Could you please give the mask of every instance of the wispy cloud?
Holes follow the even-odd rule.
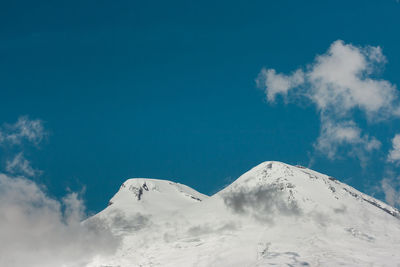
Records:
[[[350,152],[355,154],[364,164],[365,162],[365,151],[370,152],[376,149],[379,149],[381,145],[380,141],[373,137],[371,137],[367,134],[362,134],[362,130],[358,127],[354,121],[333,122],[332,120],[327,120],[326,122],[322,123],[320,133],[320,135],[314,145],[315,149],[321,152],[331,159],[334,159],[337,155],[338,148],[347,144],[351,144],[352,146]]]
[[[0,129],[0,144],[5,145],[19,145],[25,142],[28,142],[37,145],[46,137],[47,133],[43,125],[43,121],[38,119],[32,120],[27,116],[21,116],[16,123],[12,124],[4,124]]]
[[[45,129],[43,121],[39,119],[31,119],[27,116],[21,116],[14,124],[3,124],[0,128],[0,145],[4,147],[14,147],[6,154],[2,156],[7,158],[6,161],[5,171],[12,175],[20,175],[30,177],[41,174],[41,171],[34,169],[31,165],[30,161],[26,159],[23,152],[27,144],[31,145],[38,146],[48,134]],[[12,157],[12,152],[16,154]]]
[[[392,148],[389,152],[387,159],[389,162],[396,163],[400,163],[400,134],[396,134],[394,138],[392,140]]]
[[[381,182],[381,189],[383,192],[385,196],[385,201],[389,204],[395,207],[400,207],[400,180],[391,179],[387,178],[383,178]]]
[[[385,178],[381,181],[380,185],[380,189],[381,189],[385,196],[385,201],[393,206],[400,207],[400,177],[392,170],[387,172],[386,176],[390,178]],[[400,134],[396,134],[392,140],[392,147],[389,151],[387,158],[387,162],[392,163],[397,167],[400,163]]]
[[[22,176],[32,177],[41,173],[41,171],[34,169],[31,165],[30,161],[27,160],[24,156],[22,152],[19,152],[13,159],[9,160],[6,161],[6,171],[11,174],[16,175],[24,175]]]
[[[366,159],[366,154],[380,148],[380,142],[362,131],[355,122],[352,116],[355,110],[361,111],[370,123],[372,123],[400,115],[400,107],[398,103],[398,94],[395,86],[388,81],[374,78],[374,75],[380,71],[386,60],[380,47],[359,47],[339,41],[333,42],[325,54],[316,56],[315,61],[305,68],[300,68],[288,75],[276,73],[275,69],[263,69],[258,77],[257,82],[265,91],[268,103],[274,102],[277,95],[282,95],[287,102],[295,102],[305,98],[315,105],[320,116],[321,125],[319,137],[314,145],[315,149],[331,159],[337,158],[338,147],[350,147],[349,153]]]

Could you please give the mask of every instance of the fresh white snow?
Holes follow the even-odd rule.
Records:
[[[229,186],[212,196],[208,197],[184,185],[164,180],[142,178],[130,179],[125,182],[111,200],[108,207],[87,221],[100,220],[106,223],[115,234],[122,237],[122,244],[114,256],[106,258],[96,258],[88,267],[181,266],[185,267],[198,266],[227,266],[231,267],[284,266],[400,266],[400,212],[394,208],[328,176],[300,166],[293,166],[270,160],[255,167],[241,176]]]

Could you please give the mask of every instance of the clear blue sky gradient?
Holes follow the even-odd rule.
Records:
[[[14,122],[21,114],[44,120],[50,136],[40,149],[28,148],[27,155],[36,168],[43,170],[43,174],[35,179],[48,187],[49,192],[56,197],[62,197],[68,189],[79,190],[86,185],[85,199],[89,210],[93,212],[101,210],[127,177],[150,177],[173,180],[190,186],[206,194],[215,192],[250,168],[263,161],[277,160],[292,164],[308,165],[313,151],[312,145],[319,133],[319,117],[312,105],[285,105],[279,101],[273,105],[267,104],[262,90],[256,88],[255,79],[262,67],[273,68],[286,73],[311,62],[317,54],[324,53],[332,42],[339,39],[351,44],[381,46],[388,62],[380,77],[400,86],[400,4],[394,0],[324,1],[70,1],[4,1],[0,5],[0,122]],[[367,168],[363,170],[357,159],[344,157],[333,162],[319,155],[311,168],[337,177],[362,191],[369,191],[382,178],[385,158],[392,136],[400,131],[399,120],[372,125],[361,124],[383,143],[381,151],[373,155]]]

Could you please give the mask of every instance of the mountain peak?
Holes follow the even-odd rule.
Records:
[[[167,180],[147,178],[132,178],[126,180],[120,187],[119,191],[112,197],[106,210],[103,211],[104,214],[118,212],[119,214],[124,213],[125,215],[141,213],[142,214],[148,214],[154,216],[167,216],[179,210],[200,202],[208,197],[184,185]]]
[[[337,210],[341,207],[353,202],[363,202],[367,208],[373,208],[400,219],[400,211],[395,208],[388,205],[349,186],[330,176],[320,173],[299,165],[294,166],[284,163],[276,161],[266,161],[256,166],[241,176],[229,186],[222,190],[220,194],[225,195],[234,192],[243,192],[248,195],[260,194],[262,190],[276,191],[290,202],[294,202],[300,207],[308,212],[315,211],[319,209],[324,210],[328,209]],[[353,204],[359,208],[357,204]]]

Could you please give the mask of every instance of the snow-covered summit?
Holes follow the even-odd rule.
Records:
[[[223,190],[218,194],[223,194],[227,192],[243,191],[249,194],[254,191],[258,192],[264,188],[277,189],[273,191],[281,192],[286,195],[288,202],[294,201],[304,209],[308,211],[316,210],[317,208],[338,210],[343,206],[348,206],[348,204],[355,201],[360,203],[356,205],[358,210],[360,205],[367,208],[377,209],[381,212],[384,212],[400,219],[400,211],[341,182],[332,176],[325,175],[299,165],[295,166],[276,161],[266,161],[253,168],[241,176],[229,186]]]
[[[187,186],[181,184],[166,180],[146,178],[132,178],[127,180],[121,185],[119,190],[110,200],[107,208],[99,214],[102,216],[109,217],[113,217],[112,213],[127,216],[134,214],[144,214],[153,216],[170,216],[180,210],[192,205],[197,204],[207,198],[207,196],[200,193]]]
[[[110,205],[94,217],[106,221],[115,233],[123,237],[123,244],[115,256],[107,259],[100,259],[89,266],[143,266],[291,266],[396,266],[400,261],[400,214],[398,210],[341,182],[334,178],[301,166],[293,166],[273,160],[258,165],[242,175],[230,185],[212,196],[208,197],[186,186],[169,181],[143,178],[130,179],[123,183],[119,190],[110,201]]]
[[[126,180],[121,186],[120,189],[116,194],[110,201],[110,205],[117,202],[132,201],[132,195],[134,196],[133,199],[138,200],[136,201],[144,200],[148,198],[153,198],[156,196],[167,198],[179,198],[184,201],[188,201],[191,203],[194,201],[201,201],[208,196],[206,196],[198,192],[187,186],[177,183],[166,180],[153,179],[147,178],[134,178]]]

